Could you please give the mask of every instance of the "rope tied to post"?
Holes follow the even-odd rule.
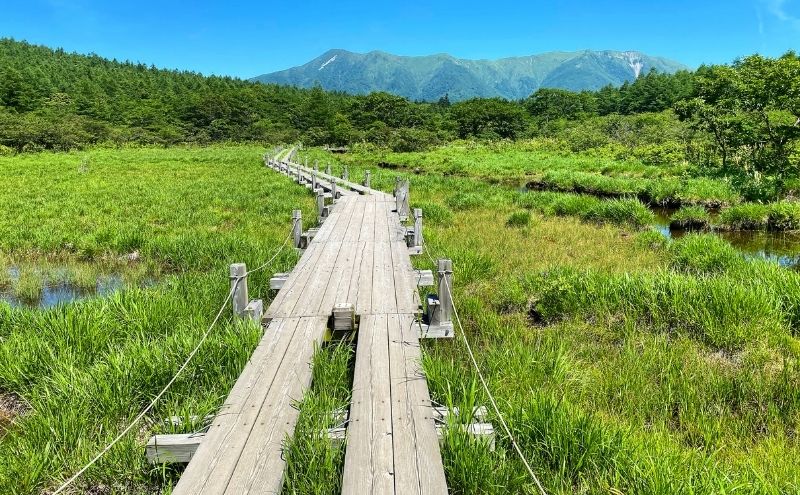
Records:
[[[138,415],[110,442],[94,457],[78,471],[63,483],[52,494],[57,495],[67,488],[119,442],[123,438],[154,408],[156,404],[178,379],[205,342],[220,319],[224,310],[230,302],[240,282],[250,274],[262,270],[271,264],[283,250],[292,236],[291,231],[270,259],[258,267],[247,272],[240,276],[230,277],[232,284],[223,303],[209,326],[203,334],[199,341],[170,380]]]

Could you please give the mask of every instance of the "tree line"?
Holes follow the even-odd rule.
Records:
[[[634,158],[653,163],[682,161],[752,176],[769,175],[778,186],[798,174],[798,138],[800,134],[800,58],[792,51],[776,59],[753,55],[726,65],[706,66],[669,75],[651,71],[624,85],[580,92],[543,88],[519,102],[495,98],[477,98],[452,104],[446,96],[436,102],[415,102],[383,92],[359,95],[247,82],[236,78],[211,76],[107,59],[94,55],[80,55],[8,39],[0,39],[0,152],[21,152],[47,149],[62,150],[100,143],[178,144],[228,141],[291,142],[339,145],[366,143],[399,151],[420,150],[456,139],[500,139],[549,138],[555,147],[574,152],[591,150],[623,159]]]

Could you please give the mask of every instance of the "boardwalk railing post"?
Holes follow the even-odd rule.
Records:
[[[293,229],[293,234],[294,248],[301,248],[302,226],[302,213],[300,209],[296,209],[292,211]]]
[[[314,171],[317,172],[319,171],[319,165],[318,160],[315,160],[314,163]]]
[[[316,191],[317,187],[317,174],[316,170],[312,172],[312,178],[311,187],[312,191]]]
[[[418,208],[414,208],[414,220],[413,243],[413,247],[420,248],[422,244],[422,209]]]
[[[409,184],[408,180],[402,179],[397,181],[395,194],[396,206],[396,210],[401,220],[403,221],[407,219],[409,214],[409,207],[408,194]]]
[[[395,184],[393,192],[393,196],[396,198],[397,198],[399,189],[400,189],[400,183],[401,179],[398,175],[395,180]]]
[[[336,202],[338,193],[337,188],[337,180],[334,178],[332,178],[331,183],[331,194],[332,202]]]
[[[451,291],[452,287],[453,274],[452,269],[452,261],[448,259],[437,259],[438,287],[438,295],[440,304],[438,309],[436,321],[437,325],[445,325],[452,324],[452,312],[453,304]]]
[[[249,303],[247,280],[247,271],[245,263],[235,263],[230,265],[230,276],[231,290],[233,291],[232,300],[233,311],[235,316],[240,318],[245,316],[245,309]]]
[[[348,181],[349,179],[349,173],[347,165],[344,165],[344,166],[342,174],[342,178],[343,180]]]
[[[370,170],[366,170],[365,173],[364,184],[363,182],[364,187],[369,188],[370,188],[371,176],[371,172]]]
[[[330,163],[327,163],[325,172],[327,175],[331,175],[331,167]]]
[[[324,198],[324,192],[320,189],[316,189],[316,202],[318,217],[320,224],[324,219],[324,213],[325,209]]]
[[[396,211],[400,216],[401,212],[402,202],[401,194],[401,190],[399,186],[399,179],[398,182],[396,182],[394,194],[396,206]]]

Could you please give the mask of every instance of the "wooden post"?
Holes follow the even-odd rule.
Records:
[[[396,176],[395,183],[393,192],[393,196],[396,198],[398,195],[398,190],[399,192],[401,178],[398,176],[397,178]]]
[[[241,318],[245,316],[245,309],[249,303],[247,281],[247,271],[245,263],[235,263],[230,265],[230,276],[231,290],[233,291],[232,300],[233,311],[235,316]]]
[[[325,173],[330,176],[331,174],[331,167],[330,163],[327,163],[326,166],[326,171]]]
[[[396,205],[396,210],[401,220],[407,220],[409,213],[408,190],[409,184],[408,180],[402,179],[397,182],[395,195]]]
[[[315,191],[317,188],[317,172],[315,169],[312,173],[312,178],[311,187],[312,191]]]
[[[414,208],[414,220],[413,243],[413,247],[417,248],[422,246],[422,209],[418,208]]]
[[[331,192],[332,202],[336,202],[338,193],[337,188],[337,182],[336,178],[332,178],[331,181]]]
[[[409,196],[409,179],[404,179],[401,183],[401,192],[400,190],[401,202],[400,208],[398,211],[399,216],[402,221],[405,221],[408,217],[410,213]]]
[[[438,311],[438,324],[446,324],[451,322],[453,305],[452,296],[452,282],[453,278],[452,265],[452,261],[448,259],[440,259],[437,261],[438,285],[438,294],[440,305]]]
[[[344,165],[344,166],[342,174],[342,178],[343,180],[348,181],[349,179],[349,173],[347,165]]]
[[[370,188],[371,171],[370,170],[366,170],[365,173],[364,183],[364,187],[369,188]]]
[[[300,209],[296,209],[292,211],[293,229],[293,239],[295,248],[301,248],[302,224],[302,213]]]
[[[319,167],[318,160],[315,160],[314,163],[314,171],[317,172],[319,171]]]
[[[323,218],[325,206],[324,201],[324,194],[322,189],[316,189],[316,202],[318,217],[321,223]]]

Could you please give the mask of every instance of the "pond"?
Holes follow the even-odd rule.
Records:
[[[37,309],[47,309],[58,305],[71,303],[82,299],[105,296],[131,285],[122,272],[92,273],[89,279],[84,278],[78,283],[72,275],[75,270],[65,267],[56,267],[48,266],[46,274],[27,266],[23,271],[18,265],[4,268],[0,267],[0,279],[4,282],[0,286],[0,303],[4,302],[14,307]],[[154,284],[154,279],[148,278],[139,281],[137,285],[146,286]]]
[[[791,267],[800,265],[800,233],[767,231],[737,231],[715,230],[715,234],[720,236],[748,257],[765,259],[774,261],[783,266]],[[669,238],[679,238],[691,232],[689,229],[670,228],[670,217],[675,213],[676,209],[668,208],[653,207],[652,210],[656,216],[655,227],[664,235]],[[716,213],[711,212],[712,219]]]

